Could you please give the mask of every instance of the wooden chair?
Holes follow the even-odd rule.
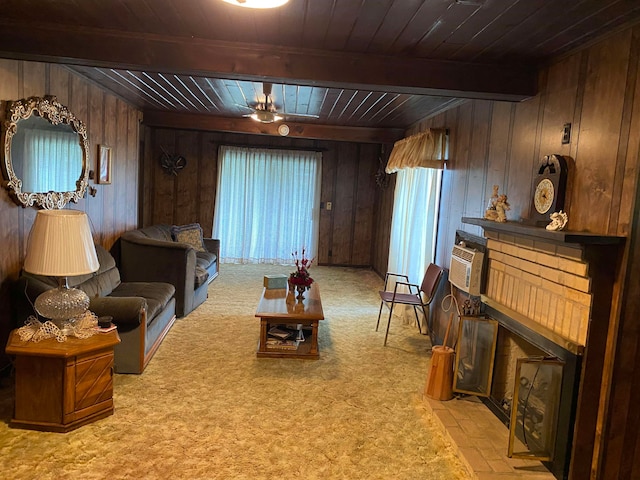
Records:
[[[443,268],[432,263],[428,266],[421,285],[413,284],[409,283],[406,275],[387,272],[385,275],[385,281],[384,290],[379,292],[381,303],[376,329],[378,331],[382,310],[385,303],[389,308],[389,314],[384,343],[386,347],[390,323],[394,306],[396,304],[412,305],[420,333],[422,332],[417,312],[417,306],[421,307],[425,318],[425,327],[429,329],[430,306],[443,275]],[[388,281],[390,277],[397,277],[402,278],[406,281],[397,281],[393,291],[387,290]],[[403,285],[409,288],[409,293],[397,293],[398,287]]]

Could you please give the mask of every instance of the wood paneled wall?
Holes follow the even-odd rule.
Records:
[[[374,209],[377,190],[375,179],[381,146],[373,144],[325,141],[213,132],[179,130],[147,127],[145,131],[142,202],[142,224],[146,226],[160,223],[175,224],[200,223],[207,237],[212,232],[217,183],[217,156],[219,146],[224,144],[261,147],[318,150],[322,152],[322,170],[321,203],[332,202],[332,210],[321,209],[318,264],[330,265],[371,266],[373,247],[373,235],[376,218]],[[188,163],[177,175],[169,175],[160,166],[160,157],[164,151],[183,156]]]
[[[635,404],[640,396],[640,374],[635,373],[640,362],[640,260],[637,244],[640,215],[637,204],[638,158],[640,147],[640,77],[638,73],[638,53],[640,49],[640,27],[627,29],[571,55],[558,59],[540,72],[540,92],[536,97],[520,103],[472,101],[415,125],[408,133],[414,133],[429,127],[450,128],[450,160],[444,175],[436,263],[448,267],[456,228],[481,236],[481,228],[461,223],[462,216],[481,217],[493,184],[499,184],[501,192],[508,194],[510,204],[509,221],[529,216],[533,173],[538,160],[546,154],[557,153],[570,157],[567,210],[570,230],[631,236],[632,254],[620,270],[611,317],[607,355],[608,368],[602,380],[599,423],[595,438],[580,438],[570,478],[640,479],[640,421]],[[447,316],[437,308],[437,337],[442,338]],[[573,124],[570,144],[560,143],[564,123]],[[597,402],[599,392],[583,392]],[[388,228],[388,219],[379,223],[378,229]],[[373,265],[380,265],[380,258],[374,258]]]
[[[395,173],[384,177],[384,186],[378,189],[375,208],[376,214],[376,221],[374,235],[374,249],[372,263],[372,268],[383,278],[388,269],[388,264],[390,241],[391,223],[393,211],[394,196],[396,177]],[[383,147],[385,164],[394,145],[387,145]]]
[[[68,208],[86,211],[91,221],[95,242],[109,249],[122,232],[137,226],[138,178],[139,111],[61,66],[35,62],[28,62],[0,59],[0,98],[3,115],[7,101],[34,96],[54,95],[61,104],[65,105],[81,120],[87,124],[90,153],[89,164],[91,169],[96,170],[97,151],[99,143],[112,147],[112,184],[98,185],[91,179],[89,183],[98,189],[95,198],[88,195],[77,204],[70,204]],[[5,345],[12,323],[10,295],[11,285],[18,277],[24,259],[27,237],[36,214],[36,208],[21,208],[13,202],[6,189],[0,191],[0,240],[2,247],[0,258],[0,302],[4,307],[0,309],[0,345]],[[0,355],[0,367],[8,362],[2,347]]]
[[[448,264],[448,254],[458,228],[481,236],[481,228],[461,223],[461,216],[481,217],[494,184],[500,185],[500,191],[508,194],[511,209],[508,213],[509,220],[528,218],[530,211],[533,172],[541,157],[552,152],[569,157],[569,174],[567,206],[570,229],[608,234],[627,235],[629,231],[638,170],[638,147],[640,136],[637,128],[640,100],[636,91],[638,43],[634,30],[629,29],[587,49],[561,59],[540,73],[540,95],[520,103],[473,101],[417,124],[409,133],[414,133],[429,127],[446,127],[450,129],[451,157],[443,178],[443,199],[439,230],[441,238],[437,258]],[[571,143],[564,145],[560,142],[564,123],[572,123]]]

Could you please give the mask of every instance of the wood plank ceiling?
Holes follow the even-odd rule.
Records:
[[[519,101],[536,94],[536,67],[548,59],[570,51],[587,42],[640,19],[640,2],[627,0],[576,0],[570,4],[549,0],[291,0],[282,8],[252,11],[215,0],[3,0],[0,21],[0,57],[63,63],[142,109],[147,124],[273,134],[276,128],[245,118],[256,105],[266,102],[262,84],[273,84],[270,100],[289,125],[301,125],[291,134],[323,138],[392,140],[414,123],[470,97]]]

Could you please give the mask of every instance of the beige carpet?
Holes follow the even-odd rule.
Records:
[[[46,433],[8,428],[13,403],[6,379],[0,393],[0,477],[4,479],[358,479],[467,479],[467,474],[425,408],[422,397],[428,366],[430,347],[428,336],[419,335],[415,326],[393,322],[387,348],[382,346],[385,331],[374,332],[378,308],[377,291],[382,282],[373,272],[349,268],[313,267],[312,274],[320,286],[326,320],[320,326],[321,360],[256,359],[259,322],[254,316],[264,274],[288,273],[288,267],[223,265],[220,277],[210,287],[208,301],[182,320],[178,320],[143,375],[115,375],[114,384],[115,415],[66,434]]]

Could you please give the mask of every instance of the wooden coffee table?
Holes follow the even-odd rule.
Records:
[[[319,321],[324,319],[318,284],[313,282],[310,290],[305,291],[304,300],[296,300],[295,293],[289,294],[287,289],[264,289],[257,308],[255,316],[261,319],[260,338],[257,353],[258,357],[319,359],[318,338],[318,331]],[[268,331],[274,326],[291,325],[300,324],[304,330],[310,330],[310,334],[305,334],[305,340],[298,345],[296,349],[273,348],[267,345]]]

